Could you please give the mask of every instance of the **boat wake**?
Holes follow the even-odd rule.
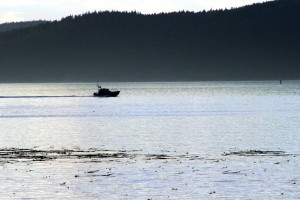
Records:
[[[77,98],[81,97],[79,98],[86,97],[94,97],[92,96],[80,96],[74,95],[71,95],[67,96],[0,96],[0,99],[11,98],[9,99],[25,98]]]

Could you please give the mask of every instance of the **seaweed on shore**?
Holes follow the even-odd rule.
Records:
[[[175,160],[210,160],[214,162],[218,162],[222,160],[218,158],[213,159],[200,157],[199,155],[191,154],[151,154],[147,154],[139,153],[134,150],[125,151],[127,150],[110,150],[94,149],[82,150],[78,149],[46,150],[31,149],[11,148],[6,148],[4,149],[0,149],[0,161],[12,162],[19,161],[35,161],[62,160],[75,160],[75,162],[82,159],[88,162],[101,162],[107,160],[120,161],[120,159],[134,159],[138,157],[147,160]],[[253,150],[245,150],[243,151],[238,151],[224,152],[222,156],[283,156],[296,156],[296,154],[289,154],[284,151],[275,151]]]
[[[180,159],[191,159],[189,160],[202,159],[197,155],[177,155],[155,154],[149,154],[135,153],[141,150],[131,150],[127,151],[123,150],[108,150],[94,149],[82,150],[78,149],[74,150],[72,149],[52,150],[54,149],[48,150],[27,149],[11,148],[6,148],[4,149],[0,149],[0,160],[13,161],[23,161],[21,160],[28,161],[28,160],[35,161],[42,161],[62,159],[71,159],[76,160],[83,159],[87,160],[91,162],[98,162],[105,159],[111,159],[117,161],[117,160],[126,158],[131,159],[138,157],[148,160],[159,160]]]
[[[0,149],[0,159],[7,159],[12,160],[16,159],[20,160],[22,159],[36,161],[43,161],[55,159],[82,159],[86,158],[90,159],[95,158],[120,158],[129,157],[129,154],[128,154],[121,152],[115,151],[117,152],[108,152],[108,150],[73,150],[69,149],[57,150],[47,150],[25,149],[13,148],[10,148],[6,149]]]
[[[226,156],[290,156],[295,154],[289,154],[284,151],[273,151],[257,150],[246,150],[242,151],[239,151],[225,152],[221,155]]]

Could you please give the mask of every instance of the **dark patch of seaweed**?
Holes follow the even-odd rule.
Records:
[[[216,162],[223,161],[223,159],[213,159],[200,157],[199,155],[187,154],[176,155],[172,154],[143,154],[142,151],[139,153],[136,151],[131,150],[127,151],[122,149],[123,150],[108,150],[94,149],[96,148],[85,150],[76,149],[48,150],[28,149],[11,148],[7,148],[3,149],[0,149],[0,160],[7,162],[20,161],[37,161],[58,160],[56,159],[64,160],[72,159],[76,161],[81,159],[90,162],[98,162],[110,160],[117,161],[121,159],[134,159],[138,157],[143,159],[150,160],[170,160],[174,159],[181,160],[210,160]],[[221,156],[296,156],[296,154],[289,154],[284,151],[274,151],[252,150],[247,150],[243,151],[238,151],[224,152]]]
[[[128,150],[130,151],[122,150],[107,150],[95,149],[95,148],[87,150],[74,149],[50,150],[24,149],[14,148],[7,148],[5,149],[0,149],[0,160],[12,161],[15,160],[19,161],[23,160],[40,161],[54,160],[61,159],[72,159],[76,160],[83,159],[87,159],[93,162],[101,162],[102,159],[111,159],[115,160],[127,158],[132,159],[138,157],[149,160],[159,160],[180,159],[187,159],[191,160],[198,159],[202,159],[197,155],[177,155],[155,154],[148,154],[136,153],[142,150]]]
[[[289,154],[284,151],[273,151],[257,150],[246,150],[242,151],[237,151],[225,152],[221,155],[226,156],[287,156],[296,155],[294,154]]]

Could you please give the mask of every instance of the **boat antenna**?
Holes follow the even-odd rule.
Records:
[[[100,87],[99,82],[97,82],[97,87],[100,88],[101,88],[101,85]]]

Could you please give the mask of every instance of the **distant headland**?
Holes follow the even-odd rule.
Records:
[[[218,10],[198,12],[187,12],[187,11],[146,15],[135,12],[97,12],[65,17],[59,21],[41,21],[0,25],[0,82],[43,82],[108,81],[192,81],[215,80],[263,80],[300,79],[300,0],[278,0],[227,10]]]

